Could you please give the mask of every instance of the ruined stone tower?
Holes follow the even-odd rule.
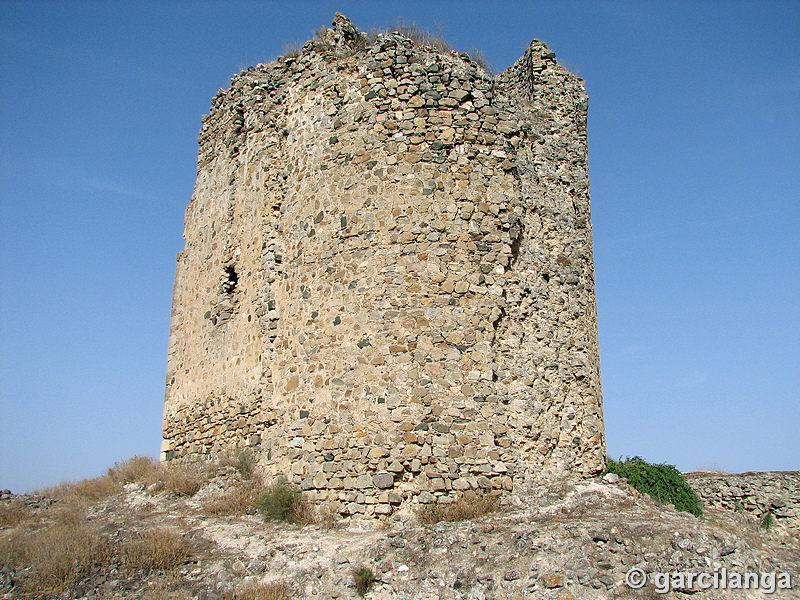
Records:
[[[171,325],[162,450],[165,459],[187,459],[241,447],[253,448],[267,473],[285,474],[317,501],[328,501],[343,514],[385,515],[400,503],[445,501],[463,490],[518,490],[550,473],[590,475],[602,468],[605,456],[591,234],[586,125],[587,101],[582,80],[564,70],[544,44],[535,40],[516,65],[492,79],[467,56],[421,46],[399,34],[380,35],[372,42],[338,13],[333,28],[306,44],[300,54],[246,70],[215,96],[200,133],[197,184],[185,218],[185,248],[178,256]]]

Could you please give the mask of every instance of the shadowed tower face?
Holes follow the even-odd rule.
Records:
[[[286,474],[315,500],[332,502],[341,513],[388,514],[400,502],[430,502],[471,489],[518,491],[541,476],[595,474],[605,463],[591,233],[586,130],[587,99],[582,81],[559,66],[545,45],[535,40],[521,60],[493,79],[464,55],[444,54],[392,33],[370,41],[338,13],[332,30],[305,45],[300,55],[246,70],[214,98],[201,130],[197,184],[186,214],[185,249],[179,254],[174,292],[163,430],[165,459],[189,459],[233,448],[252,447],[266,472]]]

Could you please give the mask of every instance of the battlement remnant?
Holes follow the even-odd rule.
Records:
[[[545,45],[535,39],[518,63],[492,79],[467,56],[420,46],[399,34],[381,34],[371,41],[339,13],[331,30],[304,45],[301,54],[245,70],[215,96],[199,137],[198,177],[185,220],[185,248],[178,256],[170,336],[162,448],[164,460],[185,460],[237,448],[252,448],[267,473],[288,475],[313,501],[330,503],[341,515],[389,515],[399,504],[447,501],[466,489],[515,493],[553,473],[591,476],[603,468],[605,456],[591,234],[586,125],[587,99],[582,80],[563,69]]]

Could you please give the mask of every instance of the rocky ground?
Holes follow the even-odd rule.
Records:
[[[540,599],[553,600],[617,598],[800,598],[800,533],[780,521],[766,531],[749,515],[711,508],[701,520],[655,502],[624,484],[596,480],[554,483],[535,491],[525,506],[508,506],[470,521],[422,524],[411,511],[399,512],[384,521],[353,520],[303,526],[269,522],[250,508],[239,514],[209,514],[235,512],[209,508],[225,494],[247,484],[232,467],[218,467],[192,496],[143,481],[109,483],[104,498],[78,503],[61,488],[49,495],[0,497],[0,580],[0,598],[104,598],[239,600],[299,598],[317,599],[358,598],[356,570],[375,576],[364,597],[374,599]],[[626,585],[625,574],[636,566],[645,572],[790,573],[794,590],[779,589],[769,596],[754,590],[702,590],[694,583],[661,595],[652,581],[638,591]],[[50,547],[55,555],[75,545],[77,554],[66,557],[60,571],[42,558],[40,546]],[[89,560],[78,552],[89,547],[98,549]],[[47,581],[40,576],[48,567],[56,574]],[[161,562],[149,555],[160,549]]]

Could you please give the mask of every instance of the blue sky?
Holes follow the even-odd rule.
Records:
[[[21,2],[0,2],[0,470],[0,487],[20,492],[66,480],[100,475],[110,464],[137,454],[158,456],[171,296],[176,254],[182,247],[183,212],[191,196],[196,172],[197,133],[212,97],[240,69],[276,58],[287,44],[304,42],[339,10],[365,31],[398,17],[441,32],[461,51],[479,48],[500,71],[516,61],[534,37],[546,42],[565,66],[587,80],[595,258],[608,452],[613,456],[636,455],[687,470],[714,466],[728,471],[800,469],[800,6],[797,2],[350,2]]]

